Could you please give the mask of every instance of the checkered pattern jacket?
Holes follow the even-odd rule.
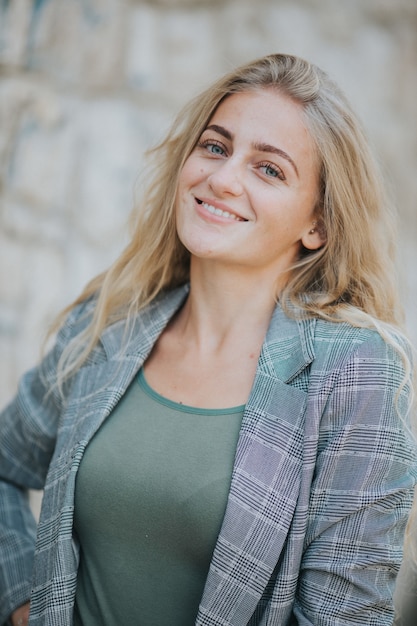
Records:
[[[415,446],[404,425],[409,388],[401,385],[404,375],[400,357],[376,332],[342,323],[289,319],[278,305],[270,323],[243,418],[228,501],[196,621],[197,626],[291,626],[392,625],[393,615],[392,598],[396,575],[401,562],[403,536],[417,474]],[[112,410],[147,357],[162,330],[186,297],[186,287],[161,297],[138,316],[127,347],[120,353],[125,330],[122,322],[108,328],[87,362],[67,384],[63,398],[55,389],[45,395],[53,380],[57,361],[68,341],[85,326],[89,303],[74,310],[57,337],[56,344],[40,365],[23,377],[16,398],[0,415],[0,624],[5,624],[11,611],[31,596],[31,626],[71,626],[80,549],[73,535],[74,494],[76,474],[88,442]],[[44,489],[42,510],[37,530],[27,504],[27,489]]]

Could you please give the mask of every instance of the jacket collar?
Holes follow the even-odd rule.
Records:
[[[274,311],[264,343],[259,366],[264,372],[275,376],[284,382],[289,382],[314,360],[314,332],[316,321],[312,319],[296,319],[296,312],[294,308],[289,308],[289,315],[286,314],[279,303]]]
[[[275,375],[284,382],[288,382],[314,359],[314,347],[313,343],[315,319],[297,319],[293,308],[289,308],[289,316],[284,311],[279,303],[274,311],[265,340],[259,365],[265,371]],[[121,354],[129,356],[137,356],[146,359],[154,344],[172,317],[183,304],[189,292],[189,285],[187,284],[170,292],[162,294],[134,318],[130,330],[126,330],[125,320],[121,320],[104,331],[101,340],[108,359],[119,359]]]
[[[174,290],[160,294],[152,303],[141,311],[133,318],[130,327],[126,328],[126,321],[122,320],[108,327],[101,336],[101,342],[109,360],[116,360],[127,357],[139,357],[142,361],[146,359],[156,341],[170,320],[183,304],[189,292],[189,285],[187,284]]]

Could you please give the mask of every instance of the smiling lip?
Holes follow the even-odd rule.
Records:
[[[208,202],[198,198],[195,198],[198,204],[204,207],[210,214],[214,215],[228,219],[231,219],[235,221],[248,221],[235,213],[225,210],[224,210],[217,205]]]

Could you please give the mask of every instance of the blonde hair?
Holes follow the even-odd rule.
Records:
[[[189,277],[189,254],[177,237],[175,223],[175,200],[179,173],[217,107],[228,95],[262,89],[276,89],[302,106],[307,126],[316,145],[320,168],[320,197],[317,209],[319,224],[327,242],[317,251],[302,251],[284,290],[279,296],[284,306],[290,301],[300,313],[360,325],[401,325],[401,316],[393,273],[394,261],[392,215],[372,156],[360,125],[344,95],[328,76],[316,66],[298,57],[282,54],[273,54],[243,66],[221,78],[193,100],[181,111],[164,140],[150,152],[152,174],[139,206],[132,213],[133,234],[130,242],[117,260],[108,270],[91,281],[74,303],[63,312],[58,323],[77,304],[92,296],[96,298],[94,312],[89,326],[76,340],[77,349],[70,348],[62,358],[60,376],[64,376],[78,368],[86,358],[107,326],[120,319],[129,320],[162,291],[186,283]]]

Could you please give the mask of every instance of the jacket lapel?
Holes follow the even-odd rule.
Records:
[[[244,624],[248,623],[280,557],[291,526],[299,491],[303,452],[304,419],[307,393],[288,383],[296,376],[301,373],[314,358],[312,347],[314,321],[300,322],[289,318],[277,306],[262,350],[253,387],[247,403],[237,448],[231,487],[224,519],[214,553],[196,624]]]
[[[44,492],[40,522],[38,528],[38,549],[43,551],[47,545],[51,558],[55,560],[55,568],[66,586],[75,594],[75,585],[68,581],[75,581],[78,564],[78,545],[73,536],[74,499],[76,476],[87,445],[95,433],[123,395],[152,348],[163,329],[181,305],[188,292],[188,288],[181,288],[158,298],[158,302],[145,309],[134,318],[130,332],[126,335],[124,322],[112,325],[102,335],[101,344],[96,347],[86,363],[76,374],[71,382],[71,390],[49,469],[49,479]],[[36,573],[40,590],[42,581],[47,586],[51,570],[44,567]],[[62,591],[57,582],[55,588],[57,603],[62,602]],[[44,594],[39,601],[42,605],[47,600]],[[65,558],[60,557],[64,551]]]
[[[72,395],[74,399],[67,409],[67,422],[72,430],[72,444],[79,450],[76,463],[78,467],[86,446],[105,419],[118,403],[149,354],[162,331],[188,295],[188,285],[158,298],[135,317],[130,328],[126,330],[126,323],[122,321],[107,328],[101,338],[101,346],[95,351],[96,355],[92,364],[82,367],[75,380]],[[68,447],[68,441],[64,440],[62,453]],[[61,453],[57,448],[56,453]],[[75,424],[75,429],[71,428]]]

